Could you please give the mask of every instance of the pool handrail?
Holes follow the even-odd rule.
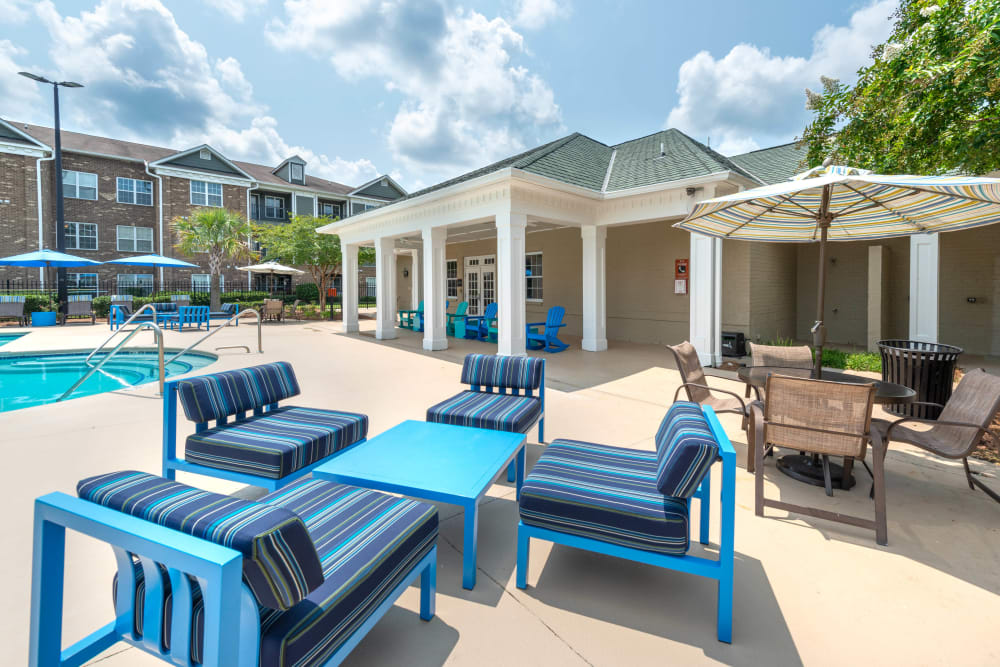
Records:
[[[148,303],[142,306],[131,315],[128,320],[115,330],[100,344],[92,350],[84,362],[89,366],[93,356],[104,347],[117,335],[122,332],[127,325],[131,323],[140,315],[147,310],[152,311],[155,322],[157,312],[152,303]],[[143,327],[137,327],[134,331],[141,329]]]
[[[163,395],[165,374],[163,331],[155,322],[140,322],[134,329],[99,362],[94,366],[55,401],[59,402],[66,398],[121,350],[129,340],[143,329],[148,327],[153,329],[157,344],[159,393]]]
[[[167,360],[166,365],[168,365],[203,342],[216,333],[237,320],[244,315],[252,313],[255,317],[257,322],[257,333],[258,353],[262,353],[262,320],[259,311],[248,308],[237,313],[214,329],[211,329],[190,345]],[[230,346],[233,347],[246,347],[246,346]],[[248,346],[246,352],[250,352]]]

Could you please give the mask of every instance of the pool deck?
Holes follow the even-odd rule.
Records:
[[[876,546],[872,532],[769,510],[766,519],[753,516],[753,477],[744,471],[745,441],[736,416],[723,415],[722,421],[737,448],[736,571],[733,645],[720,644],[715,637],[715,588],[709,580],[543,543],[533,543],[528,590],[514,587],[516,507],[512,486],[499,479],[481,508],[477,586],[472,592],[461,589],[462,510],[441,504],[437,615],[429,624],[417,619],[418,591],[412,587],[348,658],[347,665],[663,665],[668,664],[821,665],[842,663],[1000,665],[996,620],[1000,615],[1000,505],[966,486],[960,465],[894,444],[887,459],[888,547]],[[153,385],[4,413],[6,548],[0,552],[0,567],[8,584],[1,617],[0,665],[26,664],[30,578],[32,500],[54,490],[73,494],[78,479],[116,469],[159,470],[162,407]],[[362,321],[362,334],[343,336],[338,323],[313,322],[264,325],[264,354],[226,350],[202,373],[285,359],[293,364],[303,391],[296,404],[364,412],[371,418],[370,437],[406,419],[422,419],[427,406],[459,390],[460,362],[467,351],[493,352],[495,346],[451,339],[452,349],[434,354],[422,351],[419,336],[404,331],[393,341],[375,342],[372,321]],[[585,353],[571,337],[572,349],[548,357],[546,434],[653,450],[653,434],[680,381],[666,350],[658,346],[614,343],[607,353]],[[110,585],[115,561],[106,546],[71,534],[68,542],[65,644],[112,619]],[[867,516],[872,512],[863,468],[857,486],[832,498],[780,474],[768,463],[767,482],[770,496]],[[37,330],[2,347],[2,352],[93,347],[109,332],[106,326],[73,325]],[[121,643],[96,660],[103,666],[163,664]],[[256,343],[252,325],[222,331],[205,347]],[[258,491],[208,478],[180,475],[180,480],[206,488],[253,497]],[[166,332],[166,345],[180,349],[195,339],[196,333]],[[998,467],[974,460],[972,469],[999,487]],[[534,430],[528,436],[528,469],[541,453]],[[713,377],[710,382],[742,393],[741,383]],[[151,345],[151,336],[139,335],[139,345]],[[180,434],[192,430],[181,416]]]

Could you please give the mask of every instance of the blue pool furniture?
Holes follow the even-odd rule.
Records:
[[[417,324],[419,317],[423,312],[424,306],[424,302],[420,301],[417,310],[402,310],[398,311],[399,327],[416,331]]]
[[[545,391],[544,382],[545,360],[536,358],[478,354],[470,354],[465,357],[460,381],[471,388],[427,409],[426,421],[525,434],[538,423],[538,441],[544,444],[544,425]],[[508,481],[515,481],[515,470],[510,465],[507,476]]]
[[[424,331],[425,318],[425,314],[422,307],[421,308],[416,317],[417,322],[415,331],[422,332]],[[444,310],[445,315],[447,320],[448,315],[447,311],[448,309],[449,303],[446,299]]]
[[[527,586],[530,538],[538,539],[715,579],[718,583],[717,616],[717,640],[731,643],[732,631],[736,453],[712,409],[688,402],[675,402],[668,411],[656,434],[656,453],[569,440],[556,440],[548,445],[526,479],[519,502],[520,521],[518,531],[516,586],[523,589]],[[689,513],[692,497],[700,500],[699,542],[708,545],[711,497],[710,468],[720,458],[722,463],[721,532],[717,560],[689,555]]]
[[[82,480],[77,484],[78,497],[53,492],[35,500],[29,666],[81,665],[121,641],[173,665],[214,667],[340,664],[409,586],[420,579],[420,618],[430,620],[435,614],[437,510],[430,504],[309,478],[253,502],[204,491],[146,473],[127,470]],[[119,568],[109,591],[115,606],[115,620],[61,651],[66,529],[86,535],[112,546]],[[93,599],[95,613],[105,608]]]
[[[16,319],[19,326],[25,326],[26,322],[26,318],[24,313],[26,297],[22,295],[0,295],[0,319]]]
[[[526,328],[526,345],[528,349],[541,350],[553,353],[558,353],[570,347],[558,338],[559,329],[567,325],[563,322],[566,310],[560,306],[554,306],[548,310],[546,322],[527,323]],[[542,332],[537,331],[540,327],[544,328]]]
[[[209,328],[210,318],[210,310],[208,306],[181,306],[177,308],[177,326],[179,331],[183,331],[185,326],[192,327],[199,331],[203,324],[206,330]]]
[[[227,321],[240,312],[241,312],[240,303],[229,302],[225,303],[222,303],[219,311],[209,311],[208,318],[209,323],[213,320],[222,320]],[[234,320],[233,325],[238,326],[240,320]]]
[[[466,316],[468,308],[468,301],[461,301],[456,306],[455,312],[446,314],[447,321],[446,326],[446,334],[464,339],[466,328]]]
[[[109,320],[109,325],[112,331],[123,325],[126,320],[130,317],[133,311],[132,305],[134,298],[130,295],[110,295]]]
[[[470,316],[466,318],[466,337],[483,341],[489,340],[491,327],[495,332],[496,326],[496,321],[498,314],[498,302],[492,302],[485,307],[483,315],[477,316]]]
[[[173,480],[177,470],[235,481],[275,491],[308,474],[326,459],[366,439],[369,418],[361,414],[313,408],[277,405],[281,401],[299,394],[300,389],[292,367],[286,361],[263,365],[170,381],[164,385],[163,414],[163,476]],[[183,461],[176,456],[177,403],[178,399],[188,420],[195,422],[195,432],[187,437]]]
[[[350,449],[322,464],[313,471],[313,478],[461,506],[464,511],[463,563],[463,588],[472,589],[476,582],[476,559],[479,504],[499,472],[510,465],[516,468],[516,488],[519,493],[524,476],[526,439],[523,434],[498,432],[472,428],[407,420],[361,445]]]

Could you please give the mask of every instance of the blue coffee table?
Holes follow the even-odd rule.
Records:
[[[476,581],[476,551],[479,503],[499,473],[516,459],[516,490],[519,497],[524,477],[526,437],[522,434],[416,421],[406,421],[377,436],[343,451],[311,472],[316,478],[428,500],[454,504],[464,507],[463,587],[472,590]]]

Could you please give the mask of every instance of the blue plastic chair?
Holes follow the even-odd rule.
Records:
[[[446,334],[461,338],[465,338],[468,301],[462,301],[457,304],[455,313],[447,314],[447,321]]]
[[[466,338],[475,339],[485,341],[491,338],[490,332],[492,326],[495,330],[498,311],[498,302],[492,302],[486,306],[483,315],[479,316],[470,316],[466,318]]]
[[[526,345],[528,349],[543,350],[553,353],[561,352],[570,346],[558,338],[558,330],[566,325],[563,321],[565,314],[565,309],[560,306],[555,306],[549,309],[546,322],[527,323],[526,328]],[[543,333],[538,332],[538,327],[544,327]]]
[[[421,318],[424,308],[424,302],[421,300],[416,310],[402,310],[398,311],[399,327],[416,331],[417,321]]]
[[[417,327],[414,331],[423,332],[424,330],[424,325],[425,321],[422,301],[420,310],[417,314]],[[448,314],[447,311],[449,303],[446,299],[444,311],[447,319]]]

